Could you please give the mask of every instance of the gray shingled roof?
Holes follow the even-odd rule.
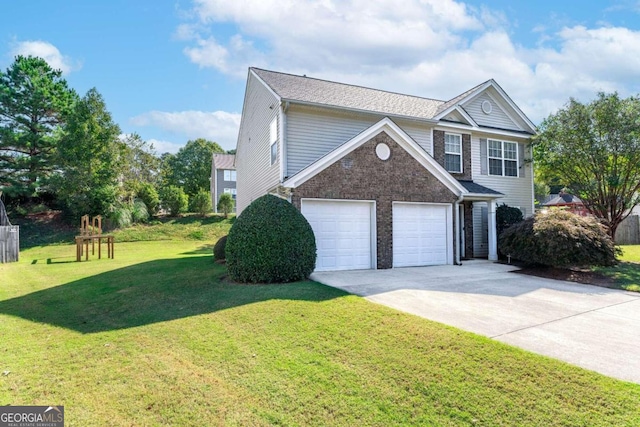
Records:
[[[464,180],[459,180],[460,184],[462,184],[465,189],[471,193],[476,194],[498,195],[502,195],[504,194],[494,190],[476,183],[472,181]]]
[[[304,102],[375,112],[388,115],[412,117],[427,119],[433,118],[444,101],[418,97],[368,88],[295,75],[276,72],[255,68],[251,68],[275,93],[285,100]]]
[[[214,154],[213,159],[213,164],[216,169],[234,170],[236,169],[235,164],[235,155],[229,154]]]
[[[453,106],[478,89],[485,84],[491,80],[488,80],[474,87],[463,93],[444,103],[439,106],[437,110],[436,115],[444,111]]]

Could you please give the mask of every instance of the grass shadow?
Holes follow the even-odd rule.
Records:
[[[28,320],[62,327],[84,333],[92,333],[129,328],[214,312],[248,304],[275,299],[289,300],[322,301],[344,296],[345,292],[311,282],[300,282],[288,284],[258,285],[247,285],[228,283],[224,280],[226,268],[212,262],[211,257],[189,257],[151,261],[96,275],[0,302],[0,313],[18,317]]]
[[[186,255],[205,255],[205,254],[213,256],[213,249],[215,245],[216,244],[204,244],[206,245],[202,245],[195,249],[196,250],[181,253],[181,254]]]

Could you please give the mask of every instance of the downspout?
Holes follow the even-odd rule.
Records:
[[[456,238],[455,239],[455,258],[454,265],[461,265],[460,254],[460,240],[461,234],[460,221],[459,206],[463,199],[463,195],[462,193],[454,203],[455,217]]]

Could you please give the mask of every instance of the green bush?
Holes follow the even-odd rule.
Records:
[[[121,205],[115,208],[108,214],[108,219],[112,226],[116,228],[125,228],[131,226],[133,221],[132,216],[132,211],[130,205]]]
[[[503,232],[500,238],[499,244],[503,253],[511,255],[515,259],[528,263],[559,267],[600,265],[601,266],[610,266],[615,264],[617,251],[613,242],[608,235],[605,228],[594,218],[581,217],[566,211],[553,209],[547,213],[540,213],[512,226]]]
[[[165,209],[169,211],[170,215],[176,216],[187,211],[188,207],[188,196],[181,187],[169,186],[162,189],[161,193],[162,205]]]
[[[224,214],[224,217],[227,218],[229,213],[233,212],[234,205],[234,201],[232,195],[227,193],[220,194],[219,200],[217,204],[217,211]]]
[[[214,261],[219,261],[224,260],[226,259],[225,250],[225,249],[227,238],[226,234],[225,236],[221,237],[216,243],[213,249]]]
[[[191,200],[191,211],[199,214],[202,216],[204,216],[212,211],[212,206],[211,195],[209,191],[204,190],[200,190]]]
[[[517,223],[523,220],[523,213],[519,208],[511,207],[504,203],[496,208],[496,223],[497,235],[500,236],[504,230]]]
[[[149,215],[156,215],[158,211],[160,203],[160,199],[158,193],[156,189],[152,184],[148,183],[141,183],[136,193],[138,198],[143,201],[146,206]]]
[[[131,218],[134,223],[143,223],[148,221],[149,215],[146,204],[140,199],[136,199],[131,205]]]
[[[287,201],[271,195],[265,195],[253,201],[236,220],[229,233],[225,249],[229,277],[237,282],[252,283],[288,282],[306,279],[315,268],[316,254],[315,238],[312,228],[300,212]]]

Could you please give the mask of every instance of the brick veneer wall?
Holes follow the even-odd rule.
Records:
[[[451,173],[451,175],[457,179],[467,180],[471,180],[471,151],[470,134],[462,134],[462,149],[463,173]],[[434,158],[441,166],[445,167],[444,137],[445,131],[435,130],[433,132],[433,140]]]
[[[386,133],[382,132],[292,191],[292,203],[300,210],[302,198],[348,199],[359,200],[376,200],[377,264],[380,270],[393,267],[392,224],[392,201],[454,203],[457,198],[452,192],[391,138]],[[375,149],[378,143],[385,143],[390,147],[391,155],[385,162],[376,156]]]

